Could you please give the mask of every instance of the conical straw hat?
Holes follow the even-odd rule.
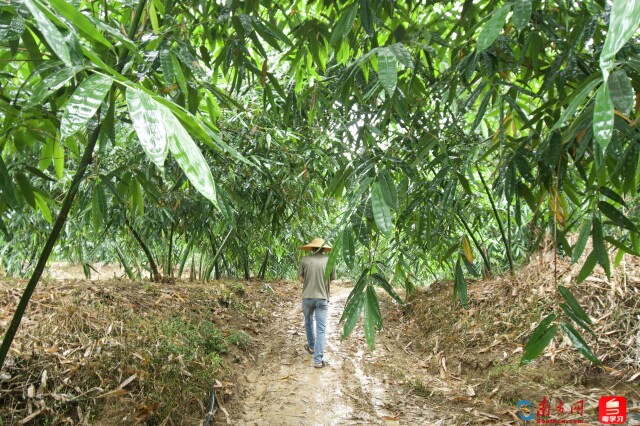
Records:
[[[299,247],[301,251],[302,250],[309,251],[314,251],[318,249],[322,248],[322,251],[327,252],[332,250],[332,247],[327,244],[324,239],[320,238],[314,238],[310,243]]]

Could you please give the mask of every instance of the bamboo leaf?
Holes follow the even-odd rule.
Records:
[[[148,95],[141,91],[129,89],[126,92],[126,99],[133,125],[141,145],[146,154],[159,169],[163,170],[169,144],[168,141],[167,129],[165,127],[164,115],[171,114],[167,112],[163,114],[164,107],[156,102]]]
[[[466,235],[463,235],[461,243],[463,251],[467,261],[471,264],[473,263],[473,256],[470,244],[468,239]]]
[[[635,103],[635,96],[633,87],[629,78],[623,69],[619,69],[611,74],[608,81],[608,86],[614,107],[622,112],[625,116],[629,115]]]
[[[561,324],[562,329],[565,331],[574,345],[584,356],[595,364],[600,365],[601,363],[579,333],[569,324],[563,321]]]
[[[404,304],[398,294],[394,291],[392,286],[385,277],[378,273],[373,273],[370,277],[380,285],[392,298],[402,305]]]
[[[592,238],[593,246],[596,258],[598,262],[604,269],[609,278],[611,273],[610,268],[610,264],[609,260],[608,253],[604,244],[602,225],[600,221],[597,217],[593,217],[593,225]]]
[[[606,242],[608,242],[623,252],[627,253],[633,256],[640,257],[640,252],[637,251],[629,247],[628,247],[621,242],[610,236],[608,236],[604,238]]]
[[[581,318],[578,317],[575,313],[567,304],[561,303],[559,305],[561,308],[569,318],[578,324],[578,325],[591,334],[595,337],[597,337],[593,331],[591,329],[588,324],[584,322]]]
[[[525,346],[520,365],[528,364],[539,356],[549,344],[558,331],[558,326],[555,325],[548,328],[544,327],[541,331],[541,337],[535,340],[531,337]],[[542,325],[542,322],[534,332],[534,335]]]
[[[397,195],[396,187],[392,177],[386,170],[381,173],[378,181],[380,185],[384,199],[387,205],[391,208],[397,210],[398,206]]]
[[[102,103],[112,84],[112,79],[106,76],[95,74],[83,81],[76,89],[69,99],[65,107],[61,123],[61,140],[63,140],[84,128],[97,111]]]
[[[21,192],[24,198],[27,202],[32,208],[36,209],[36,201],[33,189],[29,180],[25,175],[21,173],[16,173],[15,177]]]
[[[23,4],[27,7],[34,18],[35,19],[39,29],[45,38],[49,46],[57,56],[68,68],[72,68],[74,64],[72,62],[69,48],[63,36],[57,28],[36,5],[34,0],[23,0]]]
[[[557,121],[552,128],[551,131],[556,130],[563,126],[567,119],[573,116],[582,103],[584,102],[596,86],[602,82],[602,77],[598,74],[594,73],[591,77],[583,82],[565,101],[569,103],[567,107],[562,113]]]
[[[614,119],[614,109],[608,87],[608,84],[603,84],[596,94],[595,106],[593,120],[593,132],[596,140],[603,150],[606,149],[611,139],[613,133]]]
[[[579,235],[579,236],[573,249],[573,255],[572,253],[571,264],[576,263],[581,256],[583,252],[585,247],[592,228],[592,222],[590,217],[583,222]]]
[[[627,229],[631,231],[638,232],[638,229],[634,223],[624,215],[624,214],[611,204],[605,201],[598,202],[598,206],[601,212],[615,224],[619,226]]]
[[[369,346],[373,351],[375,344],[375,328],[381,329],[382,323],[382,316],[380,310],[379,301],[377,295],[373,286],[367,286],[365,295],[364,312],[364,330],[365,338]]]
[[[330,252],[325,270],[324,278],[325,282],[329,281],[331,274],[333,271],[337,262],[338,254],[340,252],[339,248],[342,245],[343,233],[340,233],[334,245],[335,249]]]
[[[580,304],[567,287],[561,286],[558,286],[558,290],[561,295],[565,300],[572,310],[580,319],[589,324],[592,325],[592,323],[590,319]]]
[[[82,67],[65,67],[44,78],[33,90],[32,95],[25,105],[25,110],[41,104],[46,98],[65,84],[75,76],[79,72],[84,68]]]
[[[62,180],[64,176],[65,153],[63,144],[54,140],[53,145],[54,148],[53,153],[53,158],[54,168],[56,172],[58,179]]]
[[[378,76],[380,83],[389,96],[393,96],[397,83],[397,60],[395,55],[388,46],[377,51],[378,67]]]
[[[342,246],[343,252],[343,258],[347,266],[352,269],[354,264],[355,258],[355,244],[353,234],[350,229],[346,229],[343,234],[343,242]]]
[[[94,232],[98,232],[102,226],[103,220],[102,212],[100,208],[100,201],[98,197],[97,191],[98,185],[94,185],[94,190],[92,195],[91,206],[91,219],[92,225]]]
[[[482,28],[478,36],[476,47],[476,51],[480,52],[491,46],[502,30],[505,24],[507,16],[511,9],[511,5],[507,4],[495,11],[493,15],[489,20]]]
[[[513,21],[515,28],[520,31],[527,25],[531,17],[532,9],[532,0],[515,0],[514,6]]]
[[[4,201],[7,205],[11,207],[16,207],[17,201],[13,183],[9,176],[8,171],[4,162],[0,154],[0,199]]]
[[[388,238],[391,236],[392,228],[392,220],[389,206],[386,204],[383,193],[379,182],[374,182],[372,186],[371,196],[373,213],[375,222],[380,232]]]
[[[83,14],[65,0],[48,0],[51,5],[65,18],[71,22],[78,31],[90,40],[103,45],[112,51],[114,48],[110,42],[105,39],[101,32],[97,30],[88,17]]]
[[[603,186],[599,188],[599,192],[606,196],[608,198],[620,204],[625,207],[627,207],[627,205],[622,197],[615,192],[611,189],[605,186]]]
[[[353,27],[355,19],[358,9],[357,3],[354,2],[345,13],[341,15],[336,24],[332,32],[330,41],[330,45],[335,48],[339,47],[339,46],[342,41],[349,33]]]
[[[577,277],[576,276],[576,281],[579,283],[583,282],[591,273],[597,263],[597,258],[595,252],[596,251],[592,251],[587,258],[580,271]]]
[[[352,292],[343,312],[340,322],[344,322],[343,331],[341,336],[341,340],[344,340],[352,331],[357,323],[359,317],[363,307],[364,299],[364,288],[354,294],[353,292]]]
[[[600,55],[600,66],[603,72],[605,81],[607,80],[608,72],[613,68],[615,55],[633,35],[637,30],[640,24],[640,0],[626,0],[622,1],[614,1],[612,7],[609,20],[609,27],[602,51]]]
[[[454,277],[456,293],[461,304],[466,308],[468,307],[468,301],[467,286],[466,282],[464,278],[463,272],[461,267],[460,258],[457,259],[455,270],[455,277]]]
[[[50,224],[52,223],[52,216],[50,210],[46,201],[40,193],[36,192],[34,194],[36,202],[36,205],[38,209],[42,214],[45,220]]]

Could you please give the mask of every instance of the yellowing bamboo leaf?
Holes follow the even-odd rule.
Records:
[[[469,263],[473,263],[473,257],[471,247],[466,235],[463,235],[462,240],[462,248],[464,252],[466,258]]]

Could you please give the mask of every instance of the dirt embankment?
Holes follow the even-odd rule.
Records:
[[[376,335],[376,350],[369,351],[359,325],[351,336],[341,343],[339,318],[350,287],[342,284],[333,287],[326,352],[330,367],[315,369],[303,347],[305,341],[299,284],[290,282],[235,282],[152,284],[114,280],[98,282],[84,281],[45,282],[38,288],[11,351],[11,359],[0,373],[0,416],[5,424],[203,424],[214,391],[216,405],[212,423],[250,425],[351,424],[445,425],[458,424],[518,424],[516,403],[523,398],[537,405],[544,398],[552,403],[554,412],[566,407],[565,414],[551,417],[597,425],[597,400],[604,395],[626,395],[631,425],[640,417],[639,371],[640,313],[640,269],[633,259],[610,282],[596,274],[580,285],[574,285],[575,265],[553,265],[547,258],[523,268],[517,275],[469,283],[470,302],[467,310],[453,302],[451,283],[437,283],[408,297],[403,308],[380,292],[385,328]],[[533,326],[552,310],[558,312],[557,284],[568,285],[592,318],[597,339],[585,333],[585,339],[605,366],[595,368],[574,349],[567,337],[558,335],[539,359],[524,367],[517,366]],[[25,281],[0,281],[0,333],[5,331]],[[581,401],[584,409],[569,413]],[[550,271],[558,270],[558,283]]]

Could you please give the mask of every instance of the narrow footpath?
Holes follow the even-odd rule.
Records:
[[[360,325],[349,338],[340,343],[340,337],[342,326],[338,324],[343,307],[351,288],[333,286],[328,325],[325,358],[331,365],[321,369],[312,368],[312,357],[302,348],[306,342],[303,317],[299,299],[282,301],[279,309],[273,313],[273,323],[264,333],[260,344],[264,345],[255,362],[255,368],[248,368],[242,373],[240,410],[230,413],[231,423],[245,425],[302,425],[413,424],[440,424],[428,409],[426,399],[415,395],[396,378],[389,376],[386,360],[389,355],[387,345],[378,345],[373,353],[368,349]]]

